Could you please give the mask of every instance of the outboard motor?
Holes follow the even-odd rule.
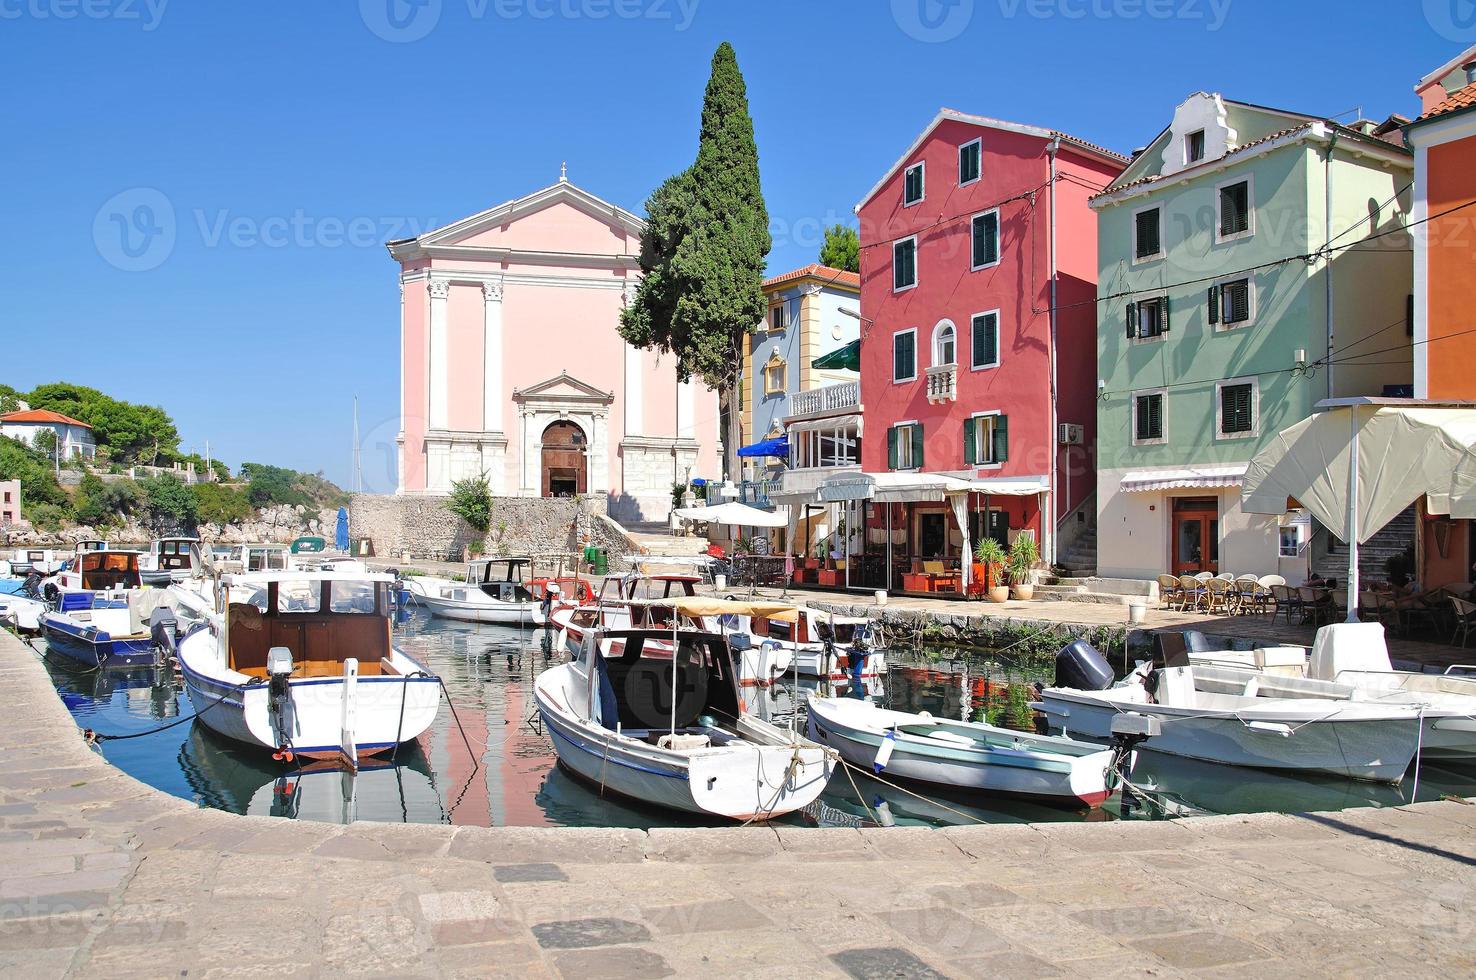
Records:
[[[1056,656],[1054,687],[1093,691],[1105,690],[1113,685],[1114,674],[1107,662],[1097,650],[1084,640],[1077,639],[1065,646]]]
[[[175,656],[178,627],[176,616],[172,610],[164,606],[158,606],[150,613],[149,620],[150,635],[154,649],[161,658],[167,661]]]
[[[292,762],[295,755],[290,738],[291,722],[289,716],[292,698],[289,682],[294,666],[290,648],[277,646],[269,648],[267,658],[267,668],[269,688],[268,697],[269,714],[280,745],[273,754],[274,760]]]
[[[22,593],[28,597],[40,601],[42,597],[40,589],[42,577],[38,572],[33,569],[27,575],[22,586]]]

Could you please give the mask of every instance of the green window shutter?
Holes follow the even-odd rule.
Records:
[[[1008,420],[1006,415],[1000,414],[995,419],[993,438],[993,463],[1004,463],[1008,458]]]
[[[964,456],[966,465],[973,465],[977,462],[976,451],[976,420],[970,416],[963,421],[964,433]]]
[[[1128,302],[1126,306],[1126,335],[1127,339],[1133,339],[1136,335],[1136,303],[1132,302]]]
[[[897,443],[898,431],[896,427],[888,428],[888,468],[892,470],[896,470],[898,465],[898,452]]]
[[[1161,300],[1160,305],[1160,333],[1167,334],[1170,329],[1170,303],[1168,295],[1164,295]]]
[[[911,427],[912,431],[913,467],[920,470],[924,468],[924,439],[923,426],[920,422]]]
[[[1208,297],[1207,301],[1208,309],[1208,322],[1211,324],[1218,324],[1220,317],[1220,312],[1219,308],[1220,300],[1220,287],[1217,285],[1211,285],[1208,290]]]
[[[1147,431],[1147,398],[1143,396],[1138,396],[1134,400],[1136,418],[1135,431],[1136,438],[1141,441],[1149,438]]]
[[[992,315],[986,318],[986,363],[999,363],[999,321],[998,316]]]
[[[1149,438],[1161,438],[1163,431],[1163,421],[1162,417],[1163,401],[1163,395],[1153,395],[1149,397],[1150,433]]]

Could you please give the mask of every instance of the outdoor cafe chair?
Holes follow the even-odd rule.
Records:
[[[1159,591],[1159,596],[1162,607],[1171,608],[1176,605],[1182,606],[1184,599],[1184,591],[1179,578],[1169,574],[1160,574],[1156,577]]]
[[[1203,571],[1191,576],[1202,583],[1207,581],[1215,577],[1214,573],[1206,571]]]
[[[1455,624],[1450,642],[1455,645],[1459,639],[1459,646],[1465,647],[1468,643],[1470,631],[1476,623],[1476,604],[1452,595],[1449,600],[1455,620]]]
[[[1231,582],[1219,577],[1213,577],[1205,583],[1207,591],[1206,598],[1207,609],[1212,613],[1216,612],[1231,613],[1235,612],[1236,601],[1239,595],[1234,590]]]
[[[1297,589],[1301,604],[1304,622],[1310,620],[1314,626],[1320,626],[1331,621],[1335,613],[1336,606],[1331,591],[1322,588],[1302,586]]]
[[[1277,608],[1278,613],[1285,613],[1288,625],[1292,624],[1294,614],[1299,614],[1302,610],[1302,601],[1298,590],[1283,583],[1271,585],[1270,589]]]
[[[1239,596],[1238,604],[1240,611],[1250,613],[1258,613],[1263,611],[1270,594],[1268,590],[1261,586],[1257,577],[1251,574],[1242,574],[1235,579],[1234,586]]]
[[[1206,593],[1204,583],[1195,576],[1189,575],[1181,575],[1178,580],[1183,595],[1180,606],[1181,611],[1199,607],[1205,599]]]

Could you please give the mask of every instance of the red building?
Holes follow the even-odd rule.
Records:
[[[910,501],[906,490],[874,495],[866,510],[867,544],[891,543],[889,587],[903,588],[902,573],[937,570],[939,560],[954,574],[965,545],[956,499],[967,492],[968,543],[988,533],[1007,545],[1020,531],[1034,533],[1048,562],[1091,520],[1088,501],[1094,489],[1097,221],[1087,202],[1125,169],[1126,157],[1056,131],[944,110],[937,116],[858,205],[861,241],[861,386],[868,421],[861,466],[866,473],[900,472],[918,475]],[[951,477],[969,486],[928,477],[926,473]],[[898,489],[908,482],[894,477],[883,481]]]

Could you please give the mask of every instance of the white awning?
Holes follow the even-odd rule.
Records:
[[[970,481],[970,487],[974,492],[992,495],[1019,496],[1030,496],[1049,492],[1049,479],[1045,476],[1026,476],[1024,477],[994,477],[977,479]]]
[[[1294,499],[1340,540],[1348,541],[1350,457],[1356,432],[1357,541],[1364,542],[1422,495],[1428,495],[1431,513],[1447,513],[1458,519],[1476,518],[1476,409],[1364,400],[1356,404],[1340,400],[1323,405],[1328,408],[1276,434],[1249,464],[1241,497],[1243,511],[1276,516],[1288,510],[1288,498]]]
[[[869,500],[885,503],[910,502],[942,502],[949,496],[970,492],[969,482],[938,474],[896,472],[849,474],[831,479],[820,487],[820,500],[826,502]]]
[[[1120,487],[1123,492],[1152,492],[1188,488],[1217,488],[1237,486],[1241,484],[1246,474],[1247,464],[1234,464],[1192,466],[1177,468],[1130,471],[1122,477]]]
[[[717,505],[673,510],[673,515],[685,521],[752,527],[785,527],[789,524],[787,509],[781,508],[771,511],[762,510],[734,501],[730,501]]]
[[[843,430],[854,429],[857,436],[862,434],[864,425],[862,416],[858,414],[849,414],[803,421],[788,424],[786,428],[787,433],[806,432],[810,431],[831,432],[838,429]]]

